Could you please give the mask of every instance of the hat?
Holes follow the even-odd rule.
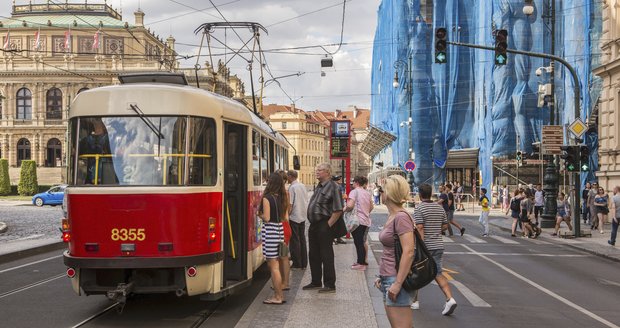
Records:
[[[341,176],[332,176],[332,180],[335,181],[339,181],[341,180]]]

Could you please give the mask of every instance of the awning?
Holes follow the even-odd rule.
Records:
[[[371,157],[374,157],[385,148],[389,145],[396,140],[396,136],[377,127],[371,125],[370,130],[368,134],[362,143],[361,151]]]
[[[451,150],[448,152],[448,156],[445,168],[448,169],[477,168],[478,164],[479,152],[479,148],[469,148],[467,149]]]

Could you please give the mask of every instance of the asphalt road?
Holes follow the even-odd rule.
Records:
[[[234,327],[252,301],[263,287],[269,277],[265,266],[261,267],[254,278],[252,285],[238,294],[228,297],[223,301],[207,302],[195,297],[186,297],[178,298],[173,295],[150,295],[136,297],[129,299],[121,314],[117,313],[117,307],[103,296],[76,296],[65,273],[66,268],[62,262],[61,251],[56,251],[0,265],[0,326],[5,327],[182,327],[203,327],[214,326],[219,328]]]
[[[448,273],[452,291],[458,304],[455,314],[448,317],[441,315],[445,299],[437,285],[429,285],[419,292],[420,310],[414,311],[414,327],[445,327],[563,327],[620,327],[620,308],[617,303],[620,292],[620,264],[564,246],[554,244],[550,239],[537,239],[511,238],[509,233],[491,229],[491,237],[481,238],[481,229],[474,217],[457,216],[457,220],[467,228],[466,237],[456,236],[448,239],[443,265]],[[373,231],[377,231],[386,222],[387,214],[379,209],[373,216]],[[375,257],[379,259],[381,246],[374,239],[372,245]]]

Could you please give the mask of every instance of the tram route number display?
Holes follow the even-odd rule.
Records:
[[[111,230],[111,241],[144,241],[146,238],[146,233],[144,228],[139,229],[133,228],[127,229],[123,228],[119,229],[115,228]]]
[[[345,158],[349,156],[349,146],[348,148],[349,139],[339,139],[333,138],[331,141],[331,157],[334,158]]]

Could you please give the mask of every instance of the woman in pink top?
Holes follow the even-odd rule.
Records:
[[[350,192],[344,211],[350,211],[356,208],[359,225],[356,229],[351,232],[354,240],[354,244],[356,248],[357,256],[357,261],[350,267],[354,270],[358,270],[362,271],[366,270],[368,264],[366,260],[368,247],[367,242],[367,237],[369,229],[371,225],[370,214],[374,207],[371,194],[365,189],[368,182],[367,178],[360,176],[356,176],[353,181],[354,190]]]
[[[409,307],[411,303],[409,292],[402,290],[402,284],[410,270],[413,261],[415,245],[414,226],[412,218],[403,208],[403,204],[409,200],[409,185],[403,176],[393,175],[387,178],[381,197],[389,212],[389,217],[378,237],[383,247],[380,266],[380,277],[375,282],[375,286],[383,292],[384,304],[388,318],[392,327],[413,327],[413,315]],[[395,261],[394,235],[398,236],[403,252],[399,264]]]

